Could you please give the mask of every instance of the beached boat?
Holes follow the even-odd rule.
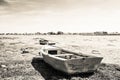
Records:
[[[39,40],[40,45],[46,45],[48,42],[48,40],[42,39]]]
[[[102,57],[98,57],[94,56],[86,55],[79,53],[74,52],[66,50],[56,47],[45,45],[47,46],[42,47],[41,51],[40,51],[43,57],[43,60],[54,68],[58,70],[62,71],[69,74],[79,73],[88,72],[92,72],[96,71],[100,63],[103,58]]]
[[[39,41],[40,45],[55,45],[56,43],[55,42],[43,39],[40,39]]]

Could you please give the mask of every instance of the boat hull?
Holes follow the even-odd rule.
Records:
[[[101,57],[90,57],[86,58],[74,59],[70,59],[64,60],[66,59],[61,59],[57,57],[49,55],[43,54],[43,58],[45,62],[52,66],[54,68],[63,72],[70,74],[79,73],[88,72],[92,72],[96,71],[102,59]]]

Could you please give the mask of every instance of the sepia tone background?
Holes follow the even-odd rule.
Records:
[[[118,0],[0,0],[0,80],[120,80],[120,36],[119,38],[120,32],[120,22],[119,24],[120,18],[120,4],[119,6],[120,1]],[[39,56],[38,53],[39,53],[42,46],[39,42],[41,38],[56,42],[57,46],[70,50],[77,52],[82,52],[80,53],[98,56],[102,56],[103,58],[102,62],[98,68],[96,72],[88,74],[82,74],[68,75],[54,69],[43,61],[44,60],[37,60],[33,57]],[[57,33],[60,31],[60,34]]]
[[[120,15],[120,4],[119,6],[120,1],[118,0],[75,0],[32,0],[0,0],[0,29],[1,27],[0,32],[40,32],[56,31],[60,30],[66,32],[87,32],[100,31],[119,32],[120,18],[119,13]]]

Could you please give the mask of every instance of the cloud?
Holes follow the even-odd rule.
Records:
[[[4,14],[2,15],[0,15],[0,28],[2,28],[0,31],[3,32],[20,32],[25,31],[30,32],[41,31],[39,32],[58,30],[74,32],[78,31],[76,32],[82,31],[80,32],[87,31],[97,31],[101,30],[108,31],[113,31],[120,30],[120,29],[117,28],[120,26],[119,20],[120,22],[120,9],[119,0],[113,1],[115,0],[6,0],[9,5],[4,6],[0,8],[0,14]]]
[[[37,11],[48,11],[46,10],[55,12],[58,11],[62,11],[60,12],[65,11],[73,10],[76,9],[74,10],[78,9],[83,11],[86,10],[100,9],[103,10],[101,9],[109,10],[118,8],[119,9],[120,7],[118,3],[120,2],[119,0],[114,0],[116,1],[112,0],[5,0],[7,1],[3,0],[0,0],[1,5],[2,4],[6,3],[10,4],[6,6],[6,9],[4,6],[2,10],[0,10],[1,11],[5,11],[4,12],[6,11],[16,13],[22,12]]]
[[[3,5],[9,4],[4,0],[0,0],[0,6]]]

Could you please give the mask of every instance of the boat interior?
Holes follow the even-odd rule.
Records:
[[[63,50],[60,51],[54,50],[50,50],[49,49],[48,54],[55,55],[53,56],[65,59],[75,59],[79,58],[77,59],[82,58],[90,57],[91,56],[81,55],[83,54],[79,54],[75,53],[77,54],[71,52],[61,51]]]

